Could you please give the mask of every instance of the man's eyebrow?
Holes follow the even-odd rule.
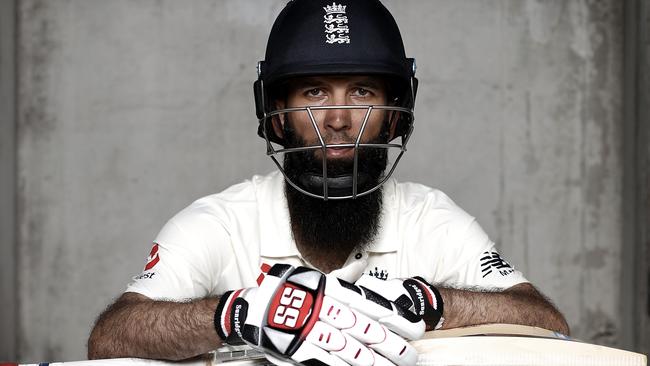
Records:
[[[294,88],[298,88],[313,87],[318,86],[323,84],[323,82],[317,79],[313,79],[309,78],[311,79],[306,79],[294,80],[289,83],[290,86]]]
[[[289,81],[288,85],[292,88],[298,89],[314,87],[318,87],[328,83],[327,81],[316,77],[317,78],[308,78],[293,80]],[[376,89],[380,88],[385,87],[385,82],[380,79],[369,77],[352,82],[350,85],[357,87]]]
[[[366,79],[360,80],[354,83],[355,86],[360,87],[365,87],[369,88],[376,89],[380,88],[384,86],[384,82],[373,78],[370,78]]]

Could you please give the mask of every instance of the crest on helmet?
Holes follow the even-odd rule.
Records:
[[[332,5],[328,5],[322,8],[325,10],[324,21],[326,43],[331,44],[349,44],[350,40],[348,23],[348,19],[346,13],[346,5],[337,4],[333,1]]]

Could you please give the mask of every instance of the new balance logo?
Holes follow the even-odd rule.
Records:
[[[483,253],[484,256],[480,259],[482,276],[484,278],[493,272],[493,270],[497,271],[500,275],[505,276],[510,274],[514,272],[514,268],[510,264],[500,257],[499,253],[495,252],[487,252],[487,251]]]

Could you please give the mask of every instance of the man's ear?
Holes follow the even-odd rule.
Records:
[[[274,132],[280,139],[284,139],[284,126],[286,114],[282,113],[276,115],[272,117],[272,125]],[[280,110],[285,108],[285,102],[282,100],[275,100],[274,102],[275,106],[275,110]]]
[[[400,112],[395,111],[391,111],[390,114],[389,136],[389,141],[391,141],[396,137],[395,135],[397,128],[398,123],[399,125],[399,117],[398,117]]]

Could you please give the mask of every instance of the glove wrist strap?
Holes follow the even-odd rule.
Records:
[[[235,299],[237,299],[243,290],[239,290],[235,291],[228,291],[221,296],[215,312],[213,321],[216,332],[223,342],[232,345],[239,344],[243,344],[244,342],[234,330],[234,326],[232,317],[234,308]]]
[[[432,309],[425,316],[425,321],[427,325],[427,330],[436,330],[441,328],[444,321],[443,312],[444,314],[444,308],[443,299],[439,290],[434,286],[430,284],[421,277],[418,276],[413,278],[420,282],[424,289],[429,291],[434,301],[431,303]]]

